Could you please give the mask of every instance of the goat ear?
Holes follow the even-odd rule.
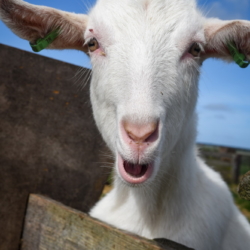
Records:
[[[205,25],[205,36],[206,40],[205,53],[204,55],[205,59],[211,57],[220,58],[225,60],[232,61],[233,58],[228,47],[228,43],[234,44],[237,50],[245,56],[245,61],[250,61],[250,22],[241,20],[228,21],[224,21],[217,19],[208,19]]]
[[[44,38],[47,34],[55,30],[59,29],[59,36],[50,44],[48,48],[55,49],[75,49],[87,52],[87,48],[84,45],[84,32],[86,28],[87,22],[87,17],[86,15],[70,13],[43,6],[38,6],[30,4],[20,0],[0,0],[0,19],[16,34],[22,38],[27,40],[33,43],[40,38]]]

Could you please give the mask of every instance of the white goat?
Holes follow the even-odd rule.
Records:
[[[250,21],[223,21],[216,19],[207,19],[198,11],[194,0],[99,0],[88,16],[69,13],[46,7],[32,5],[19,0],[0,0],[0,17],[17,35],[32,42],[59,28],[59,35],[49,47],[57,49],[72,48],[89,53],[93,67],[91,87],[91,99],[95,121],[103,137],[115,156],[114,177],[114,189],[91,210],[92,216],[115,226],[149,238],[167,238],[199,250],[250,250],[250,227],[247,221],[240,213],[234,204],[229,190],[218,174],[204,164],[199,157],[195,147],[196,131],[196,120],[195,107],[198,93],[199,68],[204,60],[213,57],[233,61],[226,44],[233,42],[239,51],[246,56],[246,60],[250,60]]]

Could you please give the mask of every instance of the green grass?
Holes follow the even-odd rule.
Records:
[[[235,203],[241,211],[247,218],[249,221],[250,223],[250,201],[245,200],[241,198],[238,194],[237,189],[237,185],[233,184],[232,180],[231,171],[231,165],[227,166],[229,167],[222,166],[224,167],[218,166],[214,166],[214,170],[220,172],[224,180],[225,180],[229,187],[232,193]],[[241,168],[241,175],[245,174],[246,172],[250,171],[250,169],[249,165],[242,165]]]
[[[236,204],[242,212],[247,218],[249,221],[250,223],[250,201],[245,200],[241,198],[240,197],[237,192],[237,186],[235,185],[230,185],[230,189],[232,193],[234,200]]]
[[[248,165],[242,164],[241,167],[240,171],[241,175],[243,175],[249,171],[250,171],[250,166]]]

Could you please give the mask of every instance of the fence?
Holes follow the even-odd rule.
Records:
[[[164,239],[159,239],[155,241],[146,239],[117,229],[92,218],[81,212],[72,209],[50,199],[36,195],[30,195],[29,204],[26,217],[21,249],[24,250],[49,249],[68,250],[139,250],[191,250],[191,249],[171,241]]]
[[[210,166],[221,172],[224,178],[229,183],[234,182],[232,183],[238,184],[239,182],[240,176],[250,170],[250,151],[245,150],[241,150],[234,148],[224,147],[218,146],[214,146],[199,144],[201,155],[205,160],[208,164]]]

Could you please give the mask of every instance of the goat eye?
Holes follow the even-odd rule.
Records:
[[[90,52],[93,52],[99,48],[99,44],[97,40],[94,38],[92,38],[87,44]]]
[[[193,45],[192,43],[191,49],[190,47],[189,53],[195,57],[199,57],[201,52],[201,48],[199,44],[198,43],[194,43]]]

